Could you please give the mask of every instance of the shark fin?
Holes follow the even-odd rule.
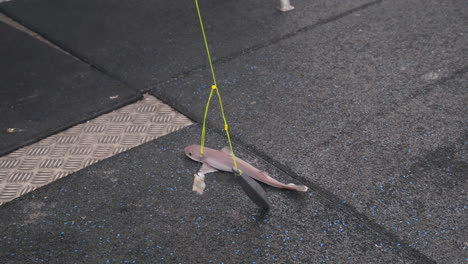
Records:
[[[205,175],[205,174],[218,171],[218,170],[205,163],[203,163],[203,164],[199,170],[197,174]]]
[[[270,178],[272,177],[265,171],[260,171],[260,173],[267,177],[271,177]]]
[[[232,155],[232,153],[229,147],[227,146],[226,146],[222,148],[221,151],[227,154]]]
[[[298,185],[291,183],[287,184],[287,185],[292,187],[297,191],[306,192],[308,191],[308,187],[303,185]]]

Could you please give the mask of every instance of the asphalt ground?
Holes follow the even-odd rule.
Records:
[[[379,225],[405,239],[412,246],[441,263],[457,263],[466,257],[466,179],[468,172],[466,151],[467,111],[467,30],[464,10],[465,1],[453,1],[444,5],[437,1],[385,1],[379,4],[273,44],[269,46],[216,65],[218,84],[225,101],[225,110],[232,125],[230,130],[234,138],[277,166],[335,195],[358,212],[373,220]],[[210,82],[210,71],[200,70],[154,88],[152,93],[196,121],[201,122]],[[222,120],[215,103],[209,118],[210,126],[222,129]]]
[[[271,211],[265,214],[245,195],[233,174],[219,172],[207,175],[205,192],[202,196],[191,191],[193,176],[200,166],[183,154],[183,147],[198,141],[201,130],[199,126],[191,126],[96,164],[30,193],[2,206],[0,217],[1,244],[0,257],[3,263],[270,263],[376,263],[427,263],[427,259],[402,243],[389,238],[339,209],[318,192],[298,193],[276,189],[262,184],[272,204]],[[245,150],[238,148],[240,156],[267,171],[273,176],[287,182],[296,180]],[[208,131],[212,147],[221,148],[225,142],[222,136]]]
[[[159,83],[179,74],[207,65],[206,58],[200,55],[204,50],[199,24],[194,2],[185,0],[159,1],[130,1],[100,0],[66,1],[17,0],[1,4],[0,9],[13,18],[37,32],[72,54],[86,61],[118,79],[140,90],[147,90]],[[205,21],[207,33],[211,40],[213,56],[215,60],[240,54],[246,49],[252,49],[311,25],[346,14],[350,9],[359,8],[373,2],[366,0],[343,1],[335,0],[297,1],[293,3],[296,8],[293,13],[282,13],[276,10],[277,1],[262,0],[258,1],[238,0],[219,1],[213,0],[200,0],[200,6]]]
[[[367,263],[373,262],[462,263],[467,260],[466,241],[467,111],[467,2],[460,0],[446,1],[401,1],[351,2],[328,2],[293,2],[297,10],[284,14],[268,9],[268,3],[251,3],[251,10],[243,2],[201,3],[215,60],[215,68],[236,150],[261,160],[260,164],[277,177],[291,177],[293,182],[309,185],[312,191],[305,196],[267,187],[273,207],[267,216],[257,216],[255,207],[228,174],[217,174],[220,182],[209,182],[209,192],[200,197],[190,192],[192,176],[197,166],[182,156],[183,146],[199,142],[199,129],[195,127],[174,134],[84,170],[1,207],[6,226],[4,240],[14,255],[2,254],[10,262],[36,258],[38,263],[51,257],[78,262],[87,256],[90,260],[147,261],[146,255],[164,257],[160,262],[189,262],[181,254],[200,257],[200,262],[238,261],[332,263],[338,262]],[[193,6],[180,2],[170,2],[156,8],[150,4],[101,2],[11,1],[0,5],[5,12],[100,71],[141,91],[152,88],[151,93],[197,122],[201,121],[211,81],[210,71],[203,65],[206,61]],[[209,117],[209,127],[221,135],[222,119],[214,102]],[[349,224],[349,229],[330,233],[320,224],[335,218]],[[58,225],[64,221],[73,235],[60,243],[52,242]],[[293,247],[281,242],[283,229],[295,233]],[[232,222],[239,223],[239,235],[222,233]],[[279,227],[258,226],[265,218],[278,220]],[[212,133],[207,146],[221,146],[221,139]],[[100,224],[88,228],[85,221],[77,220],[80,214]],[[83,209],[68,219],[66,214],[73,204]],[[315,242],[302,242],[300,234],[306,234]],[[221,199],[232,192],[234,197],[244,201]],[[55,197],[61,185],[66,186],[60,193],[64,198]],[[75,255],[64,255],[78,245]],[[147,213],[151,206],[158,208],[153,215]],[[27,255],[26,248],[34,248],[33,254]],[[114,178],[115,185],[104,184]],[[77,18],[87,13],[86,21]],[[209,200],[200,205],[198,198]],[[166,15],[154,15],[164,9]],[[44,233],[52,236],[42,241]],[[153,183],[157,176],[164,180]]]
[[[1,85],[0,94],[0,155],[5,154],[76,124],[80,123],[136,100],[141,97],[140,93],[125,86],[119,82],[101,73],[92,67],[71,57],[27,34],[0,22],[0,47],[0,81]]]

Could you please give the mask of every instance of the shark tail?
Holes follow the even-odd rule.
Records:
[[[296,185],[292,183],[290,183],[286,185],[293,188],[292,189],[296,190],[297,191],[306,192],[308,191],[308,187],[303,185]]]
[[[309,188],[307,186],[301,185],[297,185],[292,183],[286,184],[284,184],[273,178],[266,172],[264,171],[259,172],[264,175],[266,178],[272,180],[270,181],[274,181],[274,183],[269,183],[264,181],[265,183],[278,188],[283,188],[292,190],[297,191],[305,192],[308,191]]]

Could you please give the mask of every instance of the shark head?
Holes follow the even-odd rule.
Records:
[[[184,151],[186,156],[195,161],[200,161],[201,157],[200,152],[200,146],[198,145],[190,145],[186,147],[185,147]]]

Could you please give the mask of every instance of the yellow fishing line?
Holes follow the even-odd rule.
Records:
[[[217,87],[217,84],[214,69],[212,63],[210,52],[204,27],[200,10],[198,2],[198,0],[195,0],[196,7],[199,19],[201,29],[203,37],[205,47],[209,63],[212,75],[214,85]]]
[[[200,153],[202,157],[204,153],[204,148],[206,129],[206,120],[209,108],[210,102],[213,94],[213,90],[215,89],[212,89],[209,95],[209,97],[206,105],[204,114],[202,130],[201,140],[201,144]]]
[[[211,98],[212,100],[213,91],[216,90],[216,91],[220,106],[222,118],[224,123],[224,130],[225,130],[233,160],[234,168],[241,173],[242,173],[238,168],[236,158],[234,154],[232,142],[230,136],[228,129],[228,124],[225,115],[221,97],[217,84],[213,65],[206,35],[199,6],[198,1],[199,0],[195,0],[195,3],[202,33],[205,47],[207,56],[211,71],[213,82],[212,88],[209,95],[204,114],[202,130],[200,153],[202,157],[204,154],[205,137],[206,131],[206,121],[209,109]]]

